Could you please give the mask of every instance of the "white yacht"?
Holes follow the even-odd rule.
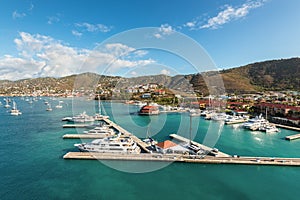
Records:
[[[95,118],[92,116],[87,115],[85,111],[84,112],[72,117],[66,117],[62,118],[62,121],[65,121],[77,123],[93,122],[95,121]]]
[[[119,136],[115,137],[109,137],[102,139],[96,139],[89,143],[76,144],[73,146],[76,146],[80,151],[91,152],[112,153],[124,153],[135,154],[139,154],[141,150],[139,146],[134,142],[132,138],[128,137],[122,137]]]
[[[269,123],[268,120],[264,119],[262,116],[263,115],[258,116],[254,117],[256,118],[250,119],[246,122],[243,125],[244,128],[247,129],[254,130],[258,130],[259,128],[264,126]]]
[[[215,113],[215,114],[211,116],[211,119],[215,121],[225,121],[228,116],[224,113]]]
[[[13,106],[11,112],[10,110],[11,115],[18,116],[16,115],[21,115],[22,114],[17,108],[17,106],[14,100],[13,102]]]
[[[100,126],[96,127],[95,128],[88,131],[84,131],[85,134],[97,134],[105,136],[103,137],[111,136],[116,134],[115,131],[107,126],[101,126],[99,127]]]
[[[269,123],[268,124],[264,124],[266,125],[260,127],[259,130],[261,131],[265,131],[267,133],[273,133],[281,131],[273,124]]]

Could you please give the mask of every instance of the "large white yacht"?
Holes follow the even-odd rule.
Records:
[[[85,134],[96,134],[103,135],[105,137],[115,135],[116,133],[115,131],[107,126],[100,126],[95,127],[95,128],[88,131],[84,131]]]
[[[87,115],[85,111],[84,112],[72,117],[66,117],[61,120],[63,121],[67,121],[77,123],[93,122],[95,121],[95,120],[93,116],[91,116]]]
[[[264,126],[269,123],[268,120],[267,120],[262,117],[262,115],[258,116],[255,116],[257,117],[250,119],[246,122],[243,125],[244,128],[247,129],[254,130],[258,130],[259,128]]]
[[[120,137],[120,135],[119,135],[115,137],[109,137],[102,139],[96,139],[89,143],[76,144],[73,146],[76,146],[80,151],[89,152],[113,153],[123,153],[136,154],[140,153],[141,150],[139,146],[134,142],[132,138],[128,137]]]

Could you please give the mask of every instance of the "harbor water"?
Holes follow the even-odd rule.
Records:
[[[74,104],[71,99],[59,99],[54,100],[42,97],[51,103],[53,111],[46,111],[47,107],[41,99],[30,104],[22,98],[14,98],[19,108],[23,114],[19,116],[11,116],[8,109],[0,106],[0,170],[1,176],[0,199],[139,199],[276,199],[297,199],[300,194],[300,167],[294,167],[205,164],[173,163],[161,168],[144,173],[130,173],[114,169],[101,162],[93,160],[64,160],[63,155],[70,151],[78,151],[73,144],[83,142],[79,140],[62,140],[64,134],[84,131],[79,129],[63,129],[61,118],[74,115],[84,111],[91,115],[94,114],[97,103],[93,101],[79,100]],[[300,157],[300,140],[290,141],[283,140],[285,136],[298,133],[293,131],[281,129],[280,133],[268,134],[261,132],[253,132],[244,130],[235,125],[222,125],[218,122],[206,121],[198,117],[192,117],[192,137],[196,141],[210,144],[222,151],[232,155],[282,157]],[[168,134],[177,133],[189,138],[190,116],[186,113],[177,113],[161,114],[157,116],[141,116],[137,115],[138,107],[119,103],[102,102],[103,109],[116,123],[139,137],[151,136],[158,141],[169,139]],[[64,100],[62,109],[54,108],[59,100]],[[122,160],[120,166],[133,165]],[[212,136],[208,130],[213,130]]]

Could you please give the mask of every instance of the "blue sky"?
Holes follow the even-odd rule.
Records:
[[[217,0],[213,1],[207,0],[168,1],[154,0],[116,0],[78,0],[74,1],[60,0],[0,0],[0,79],[11,79],[30,78],[42,76],[61,76],[68,75],[82,71],[91,71],[100,72],[97,67],[107,65],[114,59],[112,74],[132,76],[143,75],[150,73],[162,73],[172,75],[178,73],[185,74],[198,72],[188,62],[166,52],[155,50],[147,50],[139,51],[116,39],[114,43],[107,45],[97,55],[97,59],[91,60],[91,51],[100,43],[119,33],[132,29],[146,27],[156,27],[158,31],[153,34],[153,39],[162,41],[177,32],[184,34],[199,43],[210,56],[217,68],[227,68],[236,67],[258,61],[273,59],[296,57],[300,56],[300,27],[298,23],[300,19],[300,1],[296,0],[283,1],[279,0]],[[90,65],[83,70],[82,67],[84,62]],[[125,52],[121,58],[116,52]],[[125,53],[130,51],[131,57]],[[98,66],[93,66],[96,62]]]

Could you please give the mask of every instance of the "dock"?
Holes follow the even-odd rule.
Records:
[[[298,139],[300,138],[300,134],[296,134],[294,135],[286,136],[285,139],[287,140],[291,140],[289,141],[293,140]]]
[[[213,148],[211,148],[202,144],[198,143],[194,141],[191,141],[192,144],[199,147],[200,148],[206,151],[208,151],[214,154],[215,157],[231,157],[231,156],[225,153],[219,151],[217,152],[212,152]],[[172,138],[177,140],[181,142],[188,143],[190,142],[190,140],[186,138],[176,134],[170,134],[169,136]]]
[[[241,119],[239,120],[231,121],[225,122],[226,125],[230,125],[235,124],[243,123],[249,120]]]
[[[109,119],[107,118],[103,118],[103,121],[108,125],[109,125],[115,129],[123,134],[124,136],[128,136],[134,140],[134,142],[136,142],[138,146],[140,146],[145,152],[150,153],[150,150],[146,147],[150,146],[148,145],[140,139],[120,126],[113,122]]]
[[[63,139],[101,139],[105,137],[105,136],[98,134],[65,134],[64,136],[63,134]]]
[[[284,125],[274,123],[272,124],[275,124],[276,127],[282,128],[295,131],[300,131],[300,128],[296,127],[295,127]]]
[[[61,127],[66,128],[86,128],[92,125],[90,124],[65,124]]]
[[[211,156],[199,157],[189,155],[175,154],[151,154],[147,153],[135,154],[128,154],[106,153],[102,153],[80,152],[69,152],[62,157],[65,159],[71,159],[94,160],[118,160],[141,161],[149,161],[172,162],[184,162],[188,163],[211,164],[228,164],[251,165],[262,165],[285,166],[300,166],[300,158],[284,158],[262,157],[215,157]]]

